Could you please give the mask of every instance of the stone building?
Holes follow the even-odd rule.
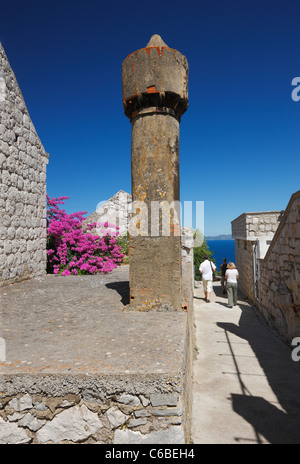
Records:
[[[236,265],[240,273],[239,282],[239,287],[242,293],[254,303],[255,303],[258,297],[259,261],[263,259],[277,229],[283,213],[282,211],[273,211],[269,212],[260,212],[244,213],[232,222],[232,236],[235,241],[235,249]]]
[[[290,341],[295,337],[300,335],[300,190],[291,197],[285,211],[245,213],[232,221],[232,235],[235,241],[236,264],[239,271],[239,288],[242,294],[248,298],[262,313],[269,325],[277,330],[283,338]]]
[[[32,122],[21,92],[2,45],[0,43],[0,178],[1,182],[0,187],[0,286],[19,281],[46,273],[46,168],[49,156],[45,151]]]

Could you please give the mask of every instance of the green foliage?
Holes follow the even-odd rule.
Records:
[[[210,250],[208,246],[206,241],[204,240],[201,246],[197,247],[194,248],[194,264],[195,280],[199,281],[200,280],[202,279],[199,269],[200,264],[204,261],[204,257],[206,254],[209,258],[209,260],[214,262],[215,264],[215,260],[213,257],[214,252]]]
[[[127,234],[121,237],[122,236],[118,236],[116,239],[116,244],[121,247],[121,253],[125,255],[123,262],[124,264],[125,258],[126,257],[128,257],[129,253],[129,232],[127,232]]]
[[[129,264],[129,256],[125,255],[122,261],[122,264],[127,265]]]

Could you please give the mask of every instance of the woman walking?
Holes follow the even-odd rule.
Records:
[[[233,306],[237,305],[237,294],[238,284],[237,282],[239,275],[235,265],[232,261],[227,264],[227,269],[225,275],[228,300],[228,304],[231,309]]]

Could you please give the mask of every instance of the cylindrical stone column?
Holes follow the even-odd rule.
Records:
[[[179,186],[179,122],[188,105],[188,64],[186,58],[177,51],[168,47],[158,35],[154,35],[146,47],[131,54],[124,60],[122,68],[123,98],[124,110],[132,125],[131,165],[132,179],[133,220],[130,232],[130,304],[140,310],[147,310],[164,304],[169,309],[181,309],[181,244],[179,214],[180,203]]]

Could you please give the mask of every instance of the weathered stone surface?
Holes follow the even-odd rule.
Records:
[[[179,398],[177,393],[167,393],[162,400],[161,394],[153,394],[160,404],[165,403],[164,408],[152,407],[149,403],[147,408],[141,409],[140,398],[146,396],[139,394],[127,394],[125,389],[122,394],[110,396],[112,392],[107,383],[106,387],[110,394],[105,395],[106,399],[103,404],[84,402],[83,396],[68,393],[64,396],[53,396],[39,392],[31,395],[27,394],[20,398],[18,397],[4,400],[0,405],[1,410],[0,423],[0,443],[92,443],[113,443],[115,436],[122,440],[128,439],[126,434],[119,435],[119,430],[123,431],[127,428],[140,434],[129,436],[130,440],[146,443],[164,443],[175,443],[174,432],[180,441],[183,436],[181,428],[175,427],[184,423],[183,412],[181,408],[168,407],[166,403],[172,403]],[[60,377],[59,382],[65,383],[66,378]],[[18,409],[25,408],[22,412],[17,412],[14,407]],[[125,403],[119,402],[120,397]],[[73,406],[73,401],[78,404]],[[140,382],[136,384],[140,388]]]
[[[291,198],[272,242],[264,260],[260,263],[259,296],[259,308],[263,314],[270,326],[278,331],[283,338],[290,342],[295,337],[299,336],[300,328],[300,246],[296,247],[296,242],[300,237],[300,228],[298,227],[300,223],[300,191],[298,191]]]
[[[19,398],[15,398],[9,402],[9,407],[15,409],[15,411],[20,412],[32,408],[32,400],[29,394],[27,394]]]
[[[37,436],[40,443],[44,443],[48,442],[59,443],[65,440],[73,442],[79,442],[98,432],[103,426],[103,425],[97,414],[90,411],[88,409],[85,405],[80,406],[75,406],[62,412],[55,416],[53,420],[45,425],[38,431]]]
[[[150,397],[150,401],[153,407],[158,406],[177,406],[178,402],[178,395],[170,394],[163,394],[159,393],[157,394],[151,394]]]
[[[132,123],[131,161],[132,165],[132,219],[130,231],[130,304],[132,308],[144,311],[155,309],[158,302],[173,310],[182,310],[181,275],[181,253],[179,195],[179,122],[188,105],[188,64],[186,58],[179,52],[166,46],[159,35],[154,35],[146,47],[130,54],[124,61],[122,65],[123,106],[126,115]]]
[[[169,408],[162,409],[158,408],[159,409],[151,409],[151,414],[155,416],[181,416],[182,414],[182,409],[178,408],[173,408],[175,409]]]
[[[114,407],[113,407],[106,411],[106,413],[107,417],[111,426],[111,428],[116,428],[125,423],[128,418],[128,416],[124,414],[118,409]]]
[[[140,395],[140,399],[144,407],[148,406],[148,405],[150,401],[142,395]]]
[[[181,426],[174,426],[164,430],[155,431],[145,435],[137,431],[133,431],[128,429],[124,430],[117,430],[115,433],[114,444],[179,444],[184,444],[184,434],[183,430]]]
[[[147,419],[143,419],[139,418],[141,419],[131,419],[127,425],[128,428],[132,428],[140,426],[147,424]]]
[[[14,422],[19,420],[23,418],[25,414],[26,413],[19,413],[15,412],[11,415],[7,415],[7,419],[11,422]]]
[[[68,394],[81,394],[86,402],[104,404],[109,391],[118,398],[123,393],[132,394],[136,391],[148,398],[149,392],[162,391],[177,391],[180,387],[180,376],[183,357],[187,314],[183,312],[172,313],[170,318],[168,313],[127,313],[123,310],[125,300],[129,301],[128,266],[120,266],[108,274],[95,276],[61,276],[49,275],[42,279],[35,279],[8,287],[1,294],[1,311],[0,337],[5,337],[6,345],[10,347],[6,364],[1,366],[2,373],[13,375],[11,382],[0,377],[0,392],[5,391],[8,396],[15,396],[22,391],[30,393],[39,385],[40,390],[59,399],[53,407],[60,406],[64,396]],[[73,375],[84,374],[89,366],[91,373],[105,375],[95,383],[87,376],[82,379],[79,387]],[[130,381],[126,371],[142,380],[138,387]],[[29,374],[42,373],[33,384]],[[63,383],[59,381],[59,376],[63,371],[68,375]],[[113,381],[107,381],[106,376],[111,377],[114,372]],[[26,318],[22,317],[26,309]],[[22,380],[17,374],[22,374]]]
[[[45,400],[40,401],[42,402],[38,402],[34,404],[34,406],[36,410],[45,411],[47,410],[47,406],[45,404]]]
[[[131,395],[123,394],[118,398],[118,402],[128,405],[132,406],[137,407],[141,404],[139,398],[135,396]]]
[[[149,417],[151,415],[149,411],[146,409],[139,409],[134,412],[134,414],[136,418]]]
[[[280,211],[260,213],[245,213],[232,222],[232,234],[236,241],[235,247],[236,263],[240,275],[238,283],[240,291],[251,300],[260,309],[270,326],[278,331],[282,337],[289,341],[299,335],[300,327],[300,235],[300,190],[291,197],[285,211]]]
[[[0,416],[0,444],[23,444],[27,443],[31,441],[31,438],[29,437],[24,429],[20,427],[15,423],[5,422]]]
[[[234,239],[247,240],[253,240],[258,237],[268,237],[272,238],[276,231],[283,214],[283,211],[270,211],[268,212],[262,212],[244,213],[236,219],[232,221],[232,235]]]
[[[0,221],[1,227],[0,256],[2,255],[0,270],[0,286],[19,281],[31,277],[45,274],[46,270],[46,166],[48,162],[48,156],[33,126],[15,76],[10,65],[0,42],[0,159],[1,175],[0,198]]]
[[[142,106],[157,106],[174,108],[179,117],[186,111],[188,104],[188,63],[186,57],[176,50],[166,46],[160,36],[156,34],[150,38],[150,41],[147,46],[132,53],[125,59],[122,65],[122,73],[123,101],[125,113],[130,118],[133,111]],[[157,101],[160,101],[160,105],[150,103],[155,101],[158,96]]]
[[[254,303],[256,303],[257,290],[254,283],[254,275],[253,258],[254,248],[256,249],[257,259],[263,259],[266,253],[270,243],[277,229],[284,211],[271,211],[269,212],[264,212],[244,213],[232,222],[232,235],[235,240],[235,253],[236,265],[239,272],[239,290]]]
[[[182,424],[183,412],[181,408],[168,407],[167,405],[163,408],[152,407],[140,409],[141,405],[139,395],[131,395],[124,392],[120,397],[131,405],[119,402],[115,396],[113,400],[107,399],[105,404],[101,405],[94,403],[82,403],[76,395],[68,394],[64,397],[44,397],[40,394],[32,396],[30,402],[26,394],[26,403],[32,405],[32,409],[21,412],[12,412],[14,406],[20,409],[20,398],[12,398],[5,406],[1,403],[0,430],[0,443],[25,443],[29,442],[36,443],[89,443],[90,441],[98,443],[112,443],[116,437],[122,441],[128,438],[127,433],[119,434],[120,430],[129,429],[140,433],[133,435],[129,435],[129,440],[137,441],[143,443],[155,443],[157,439],[159,443],[174,443],[178,439],[183,440],[183,431],[179,428],[174,427]],[[72,406],[71,398],[74,397],[74,401],[79,401],[80,405]],[[166,397],[172,398],[173,394],[167,394]],[[135,397],[139,401],[133,401]],[[63,406],[68,409],[62,410]],[[173,395],[178,398],[177,394]],[[127,415],[124,410],[128,411]]]
[[[45,421],[44,420],[40,420],[33,416],[32,414],[28,413],[19,421],[19,425],[23,426],[21,427],[26,427],[35,432],[36,431],[40,429],[45,423]]]
[[[153,302],[159,301],[163,304],[171,303],[174,309],[181,310],[181,239],[179,231],[171,231],[165,235],[162,230],[157,235],[152,233],[152,225],[162,221],[153,214],[153,201],[165,206],[165,220],[172,226],[173,221],[171,208],[167,211],[166,207],[179,199],[179,123],[175,118],[161,114],[138,117],[133,121],[132,134],[132,149],[131,153],[133,170],[132,181],[133,215],[140,210],[137,214],[141,227],[144,231],[137,235],[132,229],[130,237],[130,304],[134,307],[150,308]],[[143,209],[139,208],[142,201]]]

